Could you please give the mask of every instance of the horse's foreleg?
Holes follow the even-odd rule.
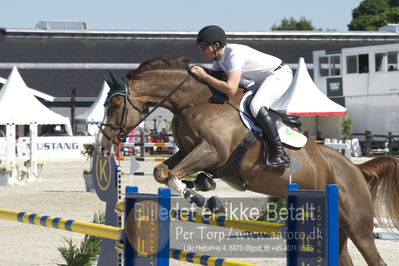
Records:
[[[184,157],[184,156],[183,152],[179,150],[179,151],[174,154],[166,160],[160,164],[159,164],[154,168],[153,175],[156,181],[162,184],[167,185],[168,185],[168,183],[169,171],[175,167]]]
[[[203,170],[208,169],[214,165],[218,161],[220,156],[218,154],[215,150],[215,148],[210,146],[205,140],[198,145],[188,154],[179,162],[173,168],[170,172],[169,178],[177,179],[178,180],[186,176]]]
[[[169,186],[184,196],[188,200],[196,205],[200,207],[206,207],[215,212],[218,212],[223,210],[222,204],[220,203],[219,199],[215,196],[206,201],[203,196],[186,187],[186,186],[181,180],[183,177],[211,167],[215,165],[223,156],[216,152],[214,147],[212,147],[205,141],[198,145],[173,168],[169,173]]]
[[[205,142],[202,144],[197,146],[186,156],[180,151],[179,151],[168,159],[154,168],[154,179],[158,182],[168,186],[182,195],[186,199],[200,207],[205,206],[215,212],[224,210],[218,198],[214,196],[208,201],[201,195],[188,188],[186,184],[180,180],[185,176],[205,169],[210,165],[214,164],[216,159],[218,158],[209,146]],[[207,180],[207,182],[203,181],[207,185],[201,184],[195,184],[199,186],[198,190],[205,190],[205,186],[209,190],[214,189],[216,185],[212,180]]]
[[[201,191],[205,192],[208,191],[213,190],[216,188],[216,184],[214,180],[213,181],[213,176],[208,173],[204,172],[200,172],[193,181],[183,180],[182,182],[186,184],[187,186],[188,187],[196,190],[197,191]]]

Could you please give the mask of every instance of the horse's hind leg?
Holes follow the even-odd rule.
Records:
[[[340,230],[340,265],[343,266],[353,266],[353,263],[350,256],[347,243],[348,241],[348,236]]]
[[[373,234],[373,222],[374,214],[372,201],[370,195],[366,190],[363,193],[359,192],[350,196],[350,199],[344,199],[345,195],[340,195],[341,197],[340,203],[342,207],[340,209],[340,230],[343,230],[345,234],[347,234],[364,258],[368,265],[386,265],[379,253],[376,247]],[[362,190],[361,188],[357,188],[357,190]],[[345,207],[343,202],[347,205]]]

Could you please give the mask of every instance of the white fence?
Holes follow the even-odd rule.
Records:
[[[4,137],[0,137],[0,160],[3,160],[1,161],[5,160],[6,156],[6,138]]]

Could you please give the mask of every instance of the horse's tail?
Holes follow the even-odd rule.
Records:
[[[387,225],[383,218],[389,218],[396,228],[399,229],[399,161],[392,157],[384,156],[382,157],[378,157],[362,164],[357,165],[362,172],[368,184],[372,197],[376,211],[376,217],[380,223]]]

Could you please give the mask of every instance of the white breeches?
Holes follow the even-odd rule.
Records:
[[[264,80],[260,85],[258,89],[255,89],[255,95],[252,100],[250,104],[250,109],[253,115],[256,117],[260,108],[264,106],[268,108],[282,96],[286,92],[290,85],[292,81],[292,71],[290,67],[285,64],[283,67],[272,73],[268,74]]]

